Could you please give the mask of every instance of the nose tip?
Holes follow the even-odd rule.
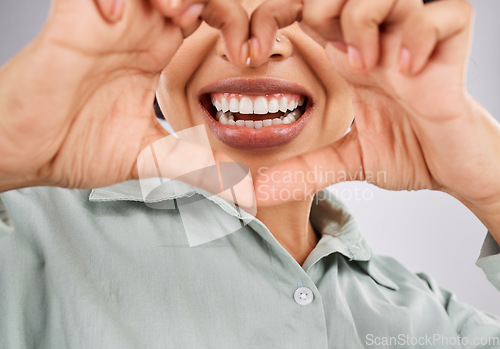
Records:
[[[265,64],[269,62],[275,61],[279,61],[284,60],[291,56],[293,51],[293,45],[291,41],[284,35],[278,34],[278,35],[273,42],[273,46],[271,50],[265,60],[258,64],[253,63],[250,61],[249,67],[255,68]],[[228,55],[226,53],[222,39],[219,39],[216,47],[217,55],[226,60],[229,61]]]

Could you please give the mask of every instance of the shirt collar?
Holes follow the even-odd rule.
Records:
[[[367,261],[371,259],[372,251],[362,234],[354,219],[343,203],[333,194],[329,190],[324,190],[315,196],[311,210],[310,219],[315,230],[322,236],[332,237],[320,245],[332,245],[327,241],[333,241],[337,250],[352,260]],[[223,199],[197,187],[178,181],[170,180],[168,186],[161,191],[161,196],[145,202],[139,181],[133,180],[120,183],[107,187],[92,190],[89,197],[90,202],[129,201],[144,202],[149,205],[162,201],[168,201],[190,197],[196,194],[202,195],[219,206],[230,215],[242,218],[240,213],[233,203]],[[145,186],[154,185],[155,178],[150,180]],[[320,251],[327,250],[326,246]],[[175,209],[175,204],[170,206]]]
[[[331,192],[326,189],[315,195],[310,215],[311,223],[316,231],[322,236],[318,244],[310,254],[302,266],[305,272],[321,259],[333,253],[340,253],[349,259],[356,261],[365,272],[376,282],[381,285],[394,290],[398,289],[397,285],[388,278],[370,261],[372,257],[372,251],[362,234],[355,220],[342,202]],[[190,197],[197,194],[203,196],[220,207],[225,212],[232,216],[250,223],[251,227],[258,231],[259,221],[242,210],[238,209],[233,203],[214,195],[194,186],[181,182],[172,180],[167,189],[162,191],[162,198],[156,198],[155,202],[166,202]],[[107,187],[92,190],[89,196],[90,202],[102,202],[125,201],[145,202],[147,204],[154,204],[154,202],[144,200],[139,181],[133,180],[120,183]],[[277,243],[270,233],[262,237],[270,242]],[[262,236],[262,232],[257,232]]]
[[[149,200],[149,196],[145,201],[142,191],[140,181],[136,180],[131,180],[112,185],[104,188],[92,189],[89,196],[89,202],[96,202],[130,201],[141,202],[153,207],[166,201],[165,207],[176,208],[174,204],[169,205],[169,202],[178,199],[188,199],[196,194],[201,195],[213,202],[230,215],[247,221],[255,218],[237,207],[231,202],[192,185],[179,181],[173,180],[169,180],[167,186],[163,185],[160,196],[156,195]],[[143,187],[151,188],[158,185],[158,178],[152,178],[143,180]]]

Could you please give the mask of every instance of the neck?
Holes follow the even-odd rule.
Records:
[[[280,205],[268,207],[258,208],[257,218],[265,224],[276,239],[291,255],[301,266],[307,257],[317,244],[318,239],[309,219],[312,199],[301,201],[296,201]]]

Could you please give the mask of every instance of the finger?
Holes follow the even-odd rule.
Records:
[[[303,7],[302,0],[267,0],[253,12],[250,22],[251,32],[250,49],[251,61],[253,65],[259,65],[263,63],[271,50],[272,50],[278,29],[285,27],[301,19],[301,15]]]
[[[199,3],[190,6],[181,13],[175,20],[175,24],[181,28],[184,39],[190,35],[198,28],[202,21],[201,19],[201,15],[204,9],[204,4]]]
[[[111,22],[115,22],[121,19],[123,15],[125,6],[125,0],[96,0],[96,4],[101,14],[107,21]]]
[[[160,0],[151,0],[152,3],[159,12],[166,17],[171,19],[174,24],[181,28],[185,37],[189,35],[196,30],[203,20],[209,25],[221,31],[223,42],[229,59],[235,64],[239,66],[245,66],[248,58],[248,48],[247,43],[249,35],[249,20],[248,15],[238,0],[172,0],[168,1]]]
[[[212,0],[207,3],[202,14],[202,19],[209,25],[221,31],[223,42],[226,52],[233,63],[239,66],[246,66],[248,57],[249,19],[248,14],[242,6],[240,1],[216,0]]]
[[[175,25],[181,29],[184,39],[190,35],[199,27],[202,22],[201,15],[204,9],[205,5],[209,0],[150,0],[155,9],[162,15],[170,20]]]
[[[300,200],[313,195],[328,186],[339,182],[346,181],[364,180],[364,174],[357,136],[357,131],[354,125],[352,130],[342,139],[324,148],[289,159],[282,162],[265,172],[259,174],[255,181],[257,202],[259,206],[269,206],[293,200]]]
[[[431,56],[435,53],[437,48],[441,46],[440,53],[446,64],[447,58],[455,60],[457,56],[468,50],[468,40],[449,40],[460,35],[469,36],[473,15],[473,9],[471,4],[463,0],[449,0],[445,1],[438,1],[427,4],[417,11],[412,14],[404,24],[402,44],[402,48],[400,54],[400,67],[402,71],[411,74],[417,74],[425,67]],[[444,57],[447,53],[451,57]],[[444,47],[446,46],[458,46],[456,47]]]
[[[380,57],[380,27],[382,24],[387,25],[396,25],[403,22],[415,8],[423,6],[420,0],[382,0],[376,1],[350,0],[345,4],[341,14],[341,26],[345,41],[348,46],[348,57],[351,64],[354,68],[361,70],[371,70],[378,64]]]
[[[180,14],[184,10],[191,5],[195,3],[194,1],[190,0],[149,0],[159,13],[160,12],[163,16],[170,18],[174,17]],[[202,0],[197,2],[206,2]]]
[[[323,38],[324,40],[332,42],[343,42],[344,40],[341,29],[340,22],[340,14],[342,9],[347,1],[348,0],[338,0],[326,2],[322,0],[311,0],[306,2],[305,1],[302,18],[302,23],[313,30]]]

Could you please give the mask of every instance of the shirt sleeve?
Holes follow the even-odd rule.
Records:
[[[500,317],[495,316],[478,310],[473,307],[458,301],[454,294],[438,286],[435,279],[426,274],[418,274],[418,276],[426,282],[431,290],[437,297],[447,312],[461,339],[461,343],[464,348],[500,348]],[[484,272],[489,281],[500,291],[500,247],[493,237],[488,233],[482,247],[480,255],[476,263]]]
[[[437,282],[433,278],[426,274],[418,274],[418,276],[426,282],[431,290],[437,297],[444,307],[456,329],[456,332],[459,337],[461,347],[471,349],[487,348],[491,349],[495,348],[500,349],[500,317],[495,316],[478,310],[471,306],[458,301],[454,294],[438,286]]]
[[[480,255],[476,263],[476,265],[482,269],[486,276],[489,281],[500,291],[500,247],[490,233],[488,233],[483,244]]]
[[[13,232],[13,226],[8,212],[3,201],[2,202],[2,197],[0,194],[0,238]]]

